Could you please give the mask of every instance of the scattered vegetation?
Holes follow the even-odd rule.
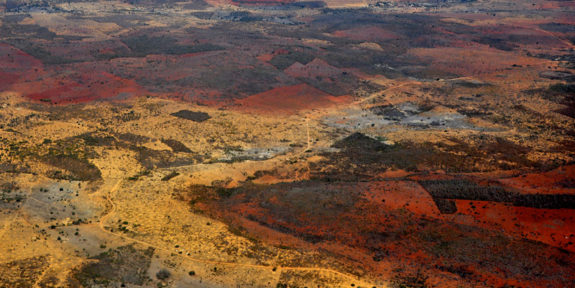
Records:
[[[72,274],[71,280],[85,287],[90,287],[96,285],[108,285],[114,283],[128,283],[142,286],[148,278],[146,272],[150,265],[152,257],[154,253],[154,249],[150,248],[143,250],[138,249],[131,245],[111,249],[90,259],[97,260],[97,261],[87,263]]]
[[[426,288],[431,287],[427,282],[429,277],[424,274],[418,270],[415,274],[401,275],[396,276],[392,281],[391,288]]]
[[[126,122],[139,120],[141,118],[141,114],[132,110],[124,113],[123,113],[120,115],[115,116],[116,119],[122,122]]]
[[[194,53],[211,51],[222,50],[223,47],[207,43],[202,44],[186,45],[179,44],[177,39],[167,36],[162,35],[160,36],[135,35],[126,37],[121,40],[131,49],[131,55],[137,57],[143,57],[152,54],[166,54],[177,55]]]
[[[32,287],[39,281],[42,274],[49,264],[49,257],[46,255],[41,256],[21,259],[0,264],[0,282],[0,287]]]
[[[468,180],[456,179],[451,180],[434,180],[418,181],[433,197],[447,199],[461,199],[483,201],[506,202],[512,202],[515,194],[507,191],[503,188],[498,186],[481,186]]]
[[[179,172],[174,171],[170,172],[170,173],[166,175],[161,178],[161,181],[168,181],[175,177],[179,176],[181,174],[177,173]]]
[[[184,119],[189,120],[196,122],[202,122],[210,119],[212,117],[207,114],[208,113],[202,112],[198,112],[187,110],[180,110],[180,111],[170,114],[173,116]]]
[[[146,169],[137,173],[136,175],[128,177],[128,180],[132,181],[136,181],[137,180],[141,177],[145,176],[149,176],[151,174],[151,170],[147,169]]]
[[[171,275],[171,273],[166,269],[160,269],[156,274],[156,278],[160,280],[164,280],[168,279]]]
[[[456,179],[451,180],[427,180],[419,182],[433,197],[440,210],[449,211],[454,211],[450,204],[446,204],[450,206],[445,207],[445,199],[457,199],[511,203],[515,206],[551,209],[575,209],[575,195],[563,194],[524,194],[508,191],[501,187],[497,186],[481,186],[468,180]]]
[[[293,64],[297,62],[305,65],[306,64],[312,61],[316,57],[308,52],[312,51],[302,52],[298,51],[294,51],[283,54],[280,54],[273,57],[269,64],[271,64],[278,69],[283,70],[287,68]]]
[[[355,133],[337,142],[333,146],[342,150],[339,152],[322,154],[327,160],[317,163],[310,163],[313,179],[321,179],[325,181],[355,181],[363,179],[373,179],[374,176],[391,168],[412,171],[435,170],[443,170],[449,172],[474,172],[512,169],[522,167],[539,168],[542,164],[529,160],[526,155],[531,149],[500,138],[473,138],[465,140],[449,138],[454,144],[424,142],[424,143],[403,142],[392,145],[386,145],[377,140],[359,133]]]
[[[191,153],[192,151],[182,143],[179,141],[172,139],[161,139],[161,142],[165,144],[171,148],[173,152],[177,152],[176,153],[180,152],[187,153]]]
[[[148,137],[131,133],[118,133],[120,134],[116,134],[116,136],[120,141],[124,141],[130,143],[134,145],[140,145],[150,141],[151,139]]]

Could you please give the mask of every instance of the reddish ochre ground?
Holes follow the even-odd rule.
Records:
[[[9,45],[0,43],[0,89],[5,90],[10,90],[11,85],[18,82],[19,79],[36,70],[37,71],[41,69],[42,63],[38,60],[20,50]]]
[[[498,244],[496,237],[484,231],[500,231],[509,236],[536,241],[573,252],[573,232],[575,228],[575,216],[570,209],[540,209],[510,206],[511,204],[482,201],[454,200],[458,211],[454,214],[441,214],[427,191],[415,181],[405,180],[389,180],[362,183],[320,184],[328,190],[334,189],[346,194],[358,193],[359,198],[351,200],[354,204],[349,206],[350,199],[337,195],[317,208],[314,203],[322,203],[323,199],[311,195],[304,200],[290,194],[284,194],[292,188],[275,188],[256,198],[242,193],[236,194],[222,206],[202,205],[196,206],[245,229],[250,234],[269,243],[309,249],[323,249],[348,257],[371,271],[390,277],[394,266],[400,263],[426,263],[435,269],[428,281],[440,287],[453,287],[457,284],[440,276],[446,268],[456,270],[492,287],[507,285],[542,287],[562,285],[554,280],[528,281],[519,277],[502,277],[502,273],[512,273],[502,264],[496,267],[481,265],[481,259],[489,258],[488,254],[505,255],[506,248],[515,251],[508,257],[517,257],[515,253],[528,253],[529,249],[518,243]],[[458,253],[467,253],[457,256],[469,261],[438,257],[436,253],[444,248],[434,242],[425,242],[438,236],[444,243],[457,243],[467,241]],[[556,250],[537,248],[533,253],[534,257],[561,257]],[[492,245],[488,253],[482,245]],[[475,230],[461,227],[474,227],[487,230]],[[428,179],[445,179],[439,175]],[[518,245],[512,249],[504,245]],[[570,167],[558,169],[572,171]],[[323,239],[316,243],[315,239]]]
[[[336,97],[328,94],[322,91],[305,84],[300,84],[294,86],[277,88],[258,94],[250,96],[244,99],[236,100],[236,103],[240,105],[237,109],[242,111],[255,112],[267,114],[281,113],[288,114],[292,114],[302,110],[312,109],[318,107],[328,107],[334,105],[347,103],[351,102],[351,97],[347,96],[342,96]]]
[[[274,5],[279,5],[296,2],[294,1],[296,0],[232,0],[232,3],[238,5],[254,6],[267,5],[273,6]]]
[[[42,66],[42,62],[20,50],[9,45],[0,43],[0,63],[2,63],[0,69],[7,71],[7,70],[23,74],[25,74],[21,72],[31,70]]]
[[[514,188],[522,193],[541,194],[575,194],[574,184],[575,178],[575,164],[558,168],[548,172],[538,173],[531,173],[522,175],[517,177],[500,179],[499,182],[506,186]]]
[[[574,244],[575,238],[575,213],[570,209],[540,209],[524,207],[515,207],[508,204],[483,201],[456,200],[458,211],[458,216],[453,217],[453,221],[465,224],[470,224],[489,229],[501,229],[507,233],[514,236],[542,242],[574,252],[575,248]],[[469,217],[459,216],[464,215]]]
[[[336,67],[330,65],[326,62],[317,58],[304,65],[298,62],[294,63],[289,67],[284,70],[285,73],[293,77],[301,77],[307,79],[313,79],[317,77],[331,77],[338,76],[342,74],[343,70]]]
[[[55,104],[74,103],[82,103],[96,100],[111,99],[123,99],[131,97],[141,91],[135,81],[121,78],[105,72],[90,74],[82,74],[73,80],[63,79],[46,79],[39,82],[26,83],[18,85],[18,91],[28,91],[27,97],[34,100],[49,101]]]
[[[300,4],[313,6],[326,4],[330,9],[286,5],[295,0],[205,0],[211,6],[184,13],[183,2],[171,1],[153,13],[131,17],[83,15],[21,15],[0,19],[0,92],[10,91],[40,105],[0,105],[1,156],[21,155],[26,142],[34,154],[53,144],[75,140],[81,145],[94,145],[94,158],[79,159],[103,167],[102,175],[109,176],[101,157],[135,157],[129,175],[112,175],[122,181],[156,181],[159,174],[174,170],[179,178],[168,178],[157,195],[186,203],[183,211],[223,220],[232,233],[285,249],[297,249],[303,256],[318,255],[339,263],[305,262],[306,266],[329,267],[344,273],[387,280],[424,271],[428,287],[566,287],[575,282],[575,200],[575,174],[572,114],[559,112],[573,108],[575,17],[571,17],[574,1],[516,1],[503,8],[501,1],[442,1],[436,10],[408,1],[391,1],[383,7],[334,9],[345,1]],[[88,125],[80,125],[67,136],[49,134],[45,139],[21,132],[36,133],[63,108],[53,106],[108,101],[112,104],[92,107],[109,112]],[[89,20],[97,28],[106,21],[114,32],[77,36],[83,29],[57,32],[57,21]],[[211,116],[199,122],[175,118],[173,112],[188,109]],[[521,200],[556,196],[566,202],[547,206]],[[119,113],[124,109],[141,112],[142,118],[126,124]],[[47,159],[39,171],[49,177],[61,177]],[[114,194],[107,190],[105,208],[117,200],[128,184]],[[269,158],[243,154],[278,146],[281,154],[270,148]],[[203,171],[234,171],[206,181]],[[174,151],[168,139],[190,148],[188,152]],[[448,186],[440,192],[432,190],[429,183]],[[46,153],[27,160],[37,161],[53,155]],[[271,130],[252,134],[254,126]],[[127,145],[99,143],[100,138]],[[501,192],[501,198],[480,193]],[[169,19],[157,16],[178,11]],[[4,31],[24,34],[4,37]],[[120,138],[149,139],[129,142]],[[482,12],[464,13],[469,7]],[[0,169],[12,169],[11,165],[0,165]]]
[[[12,84],[16,82],[16,80],[20,77],[17,75],[11,74],[0,71],[0,89],[7,89]]]

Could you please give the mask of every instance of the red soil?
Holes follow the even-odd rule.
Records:
[[[561,8],[568,8],[575,7],[575,2],[573,1],[546,1],[543,3],[539,3],[536,7],[539,9],[553,10]]]
[[[111,99],[124,98],[135,94],[141,91],[135,81],[122,78],[111,74],[96,66],[90,66],[81,63],[75,64],[63,71],[58,67],[45,67],[41,61],[9,45],[0,44],[0,89],[5,90],[10,89],[19,92],[30,99],[46,101],[55,104],[75,103],[86,102],[104,99]]]
[[[105,99],[120,99],[136,95],[141,91],[135,81],[121,78],[105,72],[100,72],[92,74],[83,73],[71,79],[67,77],[53,78],[46,78],[36,82],[24,83],[17,84],[17,91],[26,91],[25,96],[31,99],[36,100],[48,101],[54,104],[61,104],[80,103]]]
[[[301,77],[302,78],[312,79],[316,79],[316,77],[333,77],[338,76],[342,74],[343,70],[336,67],[330,65],[326,62],[317,58],[312,61],[304,65],[298,62],[294,63],[289,67],[284,70],[285,73],[295,78]]]
[[[256,57],[256,58],[261,61],[266,62],[268,62],[272,60],[275,55],[273,54],[263,54]]]
[[[42,63],[38,60],[20,50],[9,45],[0,43],[0,90],[7,90],[20,79],[27,77],[34,71],[42,70]]]
[[[515,188],[522,193],[531,194],[575,194],[575,165],[571,165],[569,166],[564,166],[548,172],[527,174],[512,178],[500,179],[499,182],[506,186]]]
[[[507,204],[482,201],[455,200],[458,211],[456,215],[447,215],[446,218],[464,224],[470,224],[488,229],[502,229],[507,233],[518,237],[542,242],[553,246],[562,248],[570,251],[575,252],[575,213],[570,209],[541,209],[522,207],[515,207]],[[467,217],[460,217],[464,215],[471,217],[471,219]]]
[[[491,48],[486,45],[484,47],[462,48],[419,48],[411,49],[409,53],[426,61],[429,61],[434,69],[459,75],[465,75],[477,77],[502,72],[511,73],[508,69],[514,65],[530,66],[544,65],[547,61],[529,57],[517,56],[516,54]],[[446,55],[450,55],[450,57],[443,57]]]
[[[404,181],[385,181],[369,183],[364,196],[375,203],[382,203],[386,209],[398,209],[403,208],[417,215],[435,218],[440,218],[462,224],[481,227],[489,230],[500,229],[513,236],[538,241],[575,252],[575,213],[570,209],[542,209],[523,207],[517,207],[502,203],[483,201],[455,200],[458,211],[455,215],[440,215],[430,195],[420,186],[414,182]],[[530,174],[525,177],[520,177],[512,179],[540,180],[541,186],[551,186],[563,180],[574,179],[572,174],[575,170],[575,166],[568,166],[553,171],[541,174]],[[566,192],[564,190],[549,190],[550,193]],[[575,192],[574,189],[569,189],[571,193]],[[425,177],[429,179],[438,177]]]
[[[292,3],[296,1],[294,0],[232,0],[232,3],[242,5],[254,6],[261,5],[279,5],[283,4]]]
[[[41,61],[20,50],[9,45],[0,43],[0,69],[6,72],[15,72],[24,74],[25,72],[35,68],[41,67],[42,65]]]
[[[342,194],[353,193],[360,195],[353,203],[345,202],[347,197],[336,196],[336,202],[325,202],[323,207],[313,204],[305,209],[297,204],[305,199],[295,198],[298,190],[291,190],[294,194],[286,197],[282,189],[270,191],[271,196],[262,195],[247,201],[246,194],[236,194],[223,207],[216,204],[202,207],[246,229],[247,233],[268,243],[302,249],[323,250],[348,259],[353,263],[362,263],[358,267],[387,279],[396,274],[394,270],[399,267],[412,274],[416,272],[414,263],[425,263],[425,274],[430,277],[427,283],[436,287],[459,287],[458,273],[466,273],[466,279],[492,287],[502,287],[507,284],[522,287],[556,287],[564,285],[565,281],[550,278],[530,279],[518,277],[513,267],[530,260],[523,258],[529,246],[523,242],[511,241],[504,245],[520,245],[516,247],[498,246],[490,233],[459,228],[456,224],[480,227],[490,231],[502,231],[516,239],[530,239],[574,252],[572,240],[575,235],[575,216],[570,209],[557,210],[514,207],[499,203],[476,201],[456,200],[458,213],[450,215],[441,215],[427,192],[414,181],[391,180],[348,184],[330,184],[328,189],[341,190]],[[441,243],[461,243],[462,239],[476,239],[478,245],[496,245],[488,249],[495,254],[506,253],[507,248],[512,250],[511,255],[504,257],[481,255],[464,255],[462,259],[437,255],[435,249],[443,249]],[[556,269],[558,259],[571,256],[559,255],[561,251],[551,248],[542,248],[532,252],[540,259],[553,259],[548,269]],[[456,247],[470,253],[484,253],[472,247]],[[427,237],[436,238],[441,240],[427,240],[423,247],[421,241]],[[495,262],[485,265],[482,259]],[[324,239],[315,244],[315,238]]]
[[[272,53],[264,54],[257,56],[256,58],[262,61],[267,62],[271,61],[275,55],[283,55],[288,54],[291,52],[285,49],[278,49],[276,50],[272,51]]]
[[[16,80],[20,77],[17,75],[11,74],[0,71],[0,89],[3,90],[7,90],[10,86],[12,84],[16,82]]]
[[[415,182],[409,181],[382,181],[380,182],[370,182],[366,191],[365,197],[375,203],[380,203],[384,207],[391,210],[396,209],[405,209],[415,214],[433,218],[440,217],[439,211],[433,201],[432,197],[420,185]]]
[[[236,100],[236,103],[241,105],[240,110],[264,113],[271,113],[275,114],[279,113],[292,114],[302,110],[307,110],[315,108],[331,106],[337,104],[348,103],[352,101],[351,97],[345,96],[334,97],[322,91],[305,84],[301,84],[293,86],[276,88],[265,92],[250,96],[244,99]]]

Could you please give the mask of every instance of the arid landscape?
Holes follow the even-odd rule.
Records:
[[[0,0],[0,287],[364,287],[421,288],[444,287],[575,287],[575,2],[567,0],[545,1],[463,0],[335,0],[313,1],[277,0]]]

